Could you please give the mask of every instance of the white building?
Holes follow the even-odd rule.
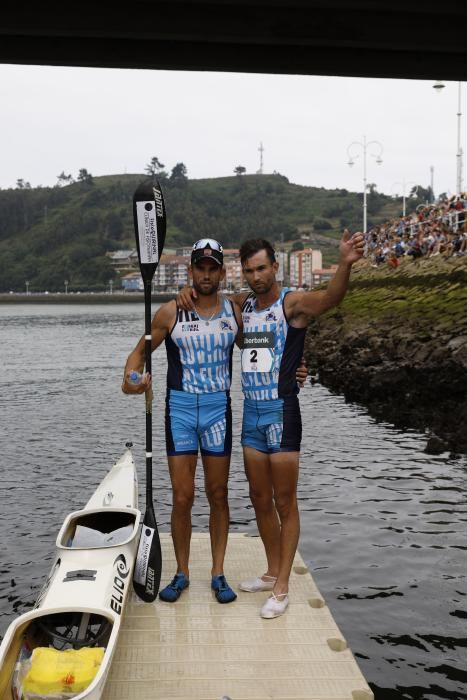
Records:
[[[276,275],[276,279],[280,284],[284,286],[288,284],[289,274],[289,262],[288,253],[283,250],[276,250],[275,253],[276,260],[279,265],[278,271]]]
[[[230,291],[237,291],[241,289],[244,283],[243,278],[242,268],[239,256],[239,249],[224,249],[224,265],[226,274],[223,285],[224,288]]]

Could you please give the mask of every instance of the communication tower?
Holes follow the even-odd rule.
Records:
[[[262,142],[260,142],[260,146],[258,149],[258,150],[260,153],[260,166],[258,172],[257,170],[257,174],[263,174],[263,156],[264,148]]]

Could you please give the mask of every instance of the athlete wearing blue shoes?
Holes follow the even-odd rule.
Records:
[[[152,351],[165,341],[168,363],[166,409],[166,443],[173,498],[171,529],[178,571],[173,579],[158,595],[166,602],[175,602],[189,585],[189,562],[191,531],[191,511],[194,499],[195,475],[198,451],[200,447],[205,476],[205,488],[210,507],[209,525],[212,555],[211,586],[219,603],[230,603],[237,597],[225,579],[223,568],[229,528],[228,481],[232,436],[232,422],[229,390],[231,382],[232,351],[241,321],[240,314],[229,300],[218,294],[218,287],[225,274],[222,245],[212,239],[201,239],[194,244],[191,259],[190,272],[197,295],[196,306],[190,311],[179,309],[175,300],[162,305],[152,320]],[[142,373],[144,366],[144,335],[126,360],[122,390],[129,394],[144,393],[150,386],[152,377],[144,376],[141,384],[135,385],[128,380],[132,369]]]
[[[268,567],[266,573],[239,585],[241,589],[248,592],[267,591],[271,593],[262,607],[260,615],[265,618],[278,617],[285,612],[289,604],[288,591],[290,573],[298,543],[300,526],[297,502],[297,489],[301,435],[301,421],[296,374],[302,355],[306,329],[311,319],[320,315],[337,305],[346,295],[352,265],[363,256],[364,239],[360,233],[352,235],[345,231],[340,243],[340,257],[337,272],[325,290],[305,292],[280,289],[276,280],[278,267],[272,245],[264,239],[250,240],[242,244],[240,251],[243,273],[252,292],[231,297],[241,310],[243,323],[242,382],[244,397],[242,440],[245,468],[260,535],[264,544]],[[190,306],[188,291],[196,298],[196,291],[184,290],[183,305]]]

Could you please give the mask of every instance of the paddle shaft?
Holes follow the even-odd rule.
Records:
[[[151,387],[146,393],[146,495],[146,508],[153,507],[152,492],[153,492],[152,481],[152,406],[153,392]],[[145,367],[148,374],[152,376],[152,363],[151,318],[151,280],[144,280],[145,325]]]

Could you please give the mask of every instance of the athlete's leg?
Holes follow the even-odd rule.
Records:
[[[205,478],[205,489],[210,508],[209,526],[211,543],[212,559],[212,576],[223,574],[224,559],[226,550],[229,526],[228,483],[230,456],[215,456],[202,454]]]
[[[273,488],[271,464],[269,455],[253,448],[244,446],[243,450],[245,470],[249,485],[250,498],[255,511],[258,530],[265,548],[268,567],[266,574],[272,577],[278,577],[280,565],[281,543],[281,532],[277,513],[273,499]]]
[[[189,578],[189,561],[191,530],[191,512],[194,499],[194,486],[197,455],[188,455],[168,456],[169,471],[172,485],[172,499],[171,531],[177,564],[177,573],[182,572]]]
[[[287,593],[290,574],[299,539],[300,526],[297,499],[297,487],[299,467],[299,452],[277,452],[269,455],[272,479],[272,486],[274,494],[274,503],[280,522],[280,562],[277,574],[277,580],[273,590],[276,595]]]
[[[201,409],[199,413],[199,437],[205,477],[205,489],[210,507],[209,527],[210,531],[212,558],[212,576],[222,575],[229,527],[228,483],[232,437],[232,423],[231,404],[229,395],[224,392],[218,392],[200,397]]]

